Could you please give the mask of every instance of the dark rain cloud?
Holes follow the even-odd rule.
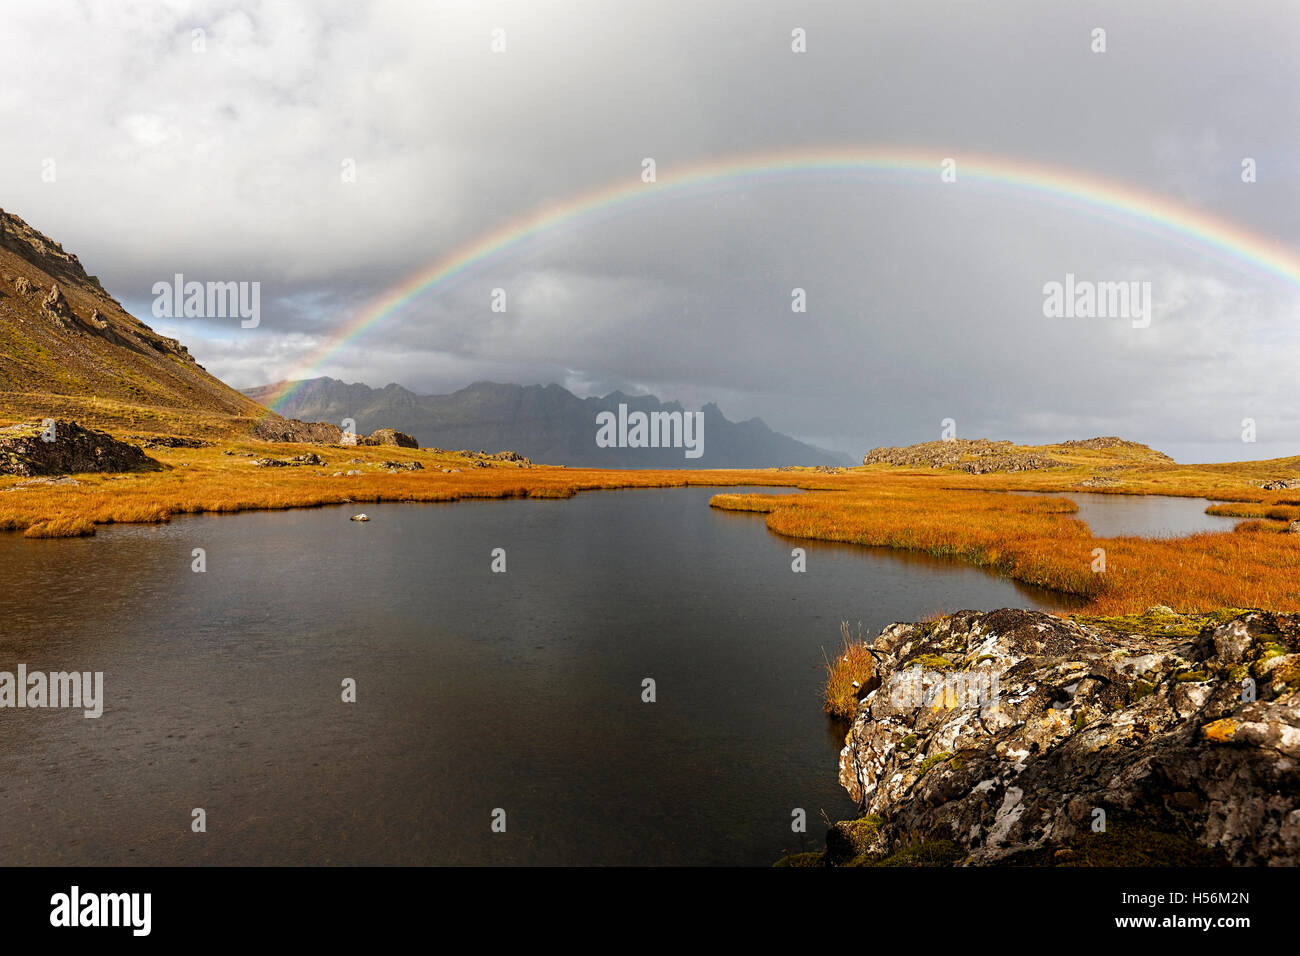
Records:
[[[7,55],[0,63],[0,120],[18,146],[0,152],[0,203],[66,244],[140,317],[180,336],[210,369],[240,387],[304,372],[303,362],[373,301],[428,264],[530,213],[614,182],[635,183],[643,156],[655,157],[661,174],[724,155],[836,145],[910,145],[958,160],[958,183],[810,177],[659,198],[565,224],[482,263],[407,307],[313,371],[379,386],[393,380],[419,391],[449,390],[479,378],[564,384],[580,392],[646,389],[693,406],[716,399],[731,417],[759,415],[776,428],[849,451],[937,437],[941,418],[956,418],[959,434],[1041,441],[1117,432],[1190,457],[1241,457],[1241,419],[1258,420],[1256,455],[1296,452],[1300,419],[1292,398],[1300,302],[1295,283],[1085,209],[961,179],[962,156],[984,152],[1078,171],[1179,201],[1299,249],[1300,75],[1292,68],[1300,25],[1289,3],[685,3],[177,3],[144,11],[106,5],[32,2],[6,8]],[[151,286],[174,275],[262,282],[262,326],[151,318]],[[1041,287],[1065,276],[1152,282],[1154,322],[1141,331],[1112,320],[1044,319]],[[809,312],[791,313],[790,289],[807,289]],[[510,295],[505,316],[487,308],[494,287]],[[1244,156],[1258,160],[1259,182],[1239,181]],[[792,28],[807,29],[808,53],[790,52]],[[1095,27],[1107,30],[1107,53],[1089,50]],[[489,50],[494,28],[505,30],[506,53]],[[55,160],[56,181],[41,181],[44,160]],[[340,175],[355,160],[356,183]]]

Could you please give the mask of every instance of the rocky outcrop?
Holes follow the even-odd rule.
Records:
[[[307,422],[276,417],[266,419],[258,423],[251,432],[251,437],[261,440],[280,443],[308,443],[337,445],[346,444],[419,448],[417,440],[402,432],[389,428],[381,428],[364,437],[348,440],[339,426],[325,422]]]
[[[951,439],[927,442],[901,447],[884,447],[871,450],[863,459],[863,465],[884,464],[902,467],[923,467],[946,468],[971,474],[1041,470],[1065,466],[1071,463],[1055,456],[1071,456],[1082,450],[1112,452],[1123,464],[1097,470],[1114,470],[1121,467],[1129,460],[1146,464],[1172,464],[1173,459],[1143,444],[1111,436],[1079,440],[1072,440],[1036,448],[1016,445],[1006,440],[993,441],[984,439]],[[1109,484],[1098,477],[1092,481],[1095,485]]]
[[[46,422],[28,422],[0,429],[0,474],[21,476],[54,475],[83,472],[118,472],[161,469],[161,465],[146,455],[139,447],[116,439],[104,432],[83,427],[74,421],[50,420]]]
[[[128,435],[127,438],[138,443],[145,449],[162,448],[185,448],[189,449],[212,446],[213,442],[207,440],[180,436],[160,435]]]
[[[31,227],[19,217],[0,209],[0,246],[17,251],[28,261],[38,265],[49,274],[65,276],[86,281],[101,289],[97,277],[87,275],[77,256],[65,251],[60,243],[53,240]]]
[[[41,304],[41,311],[62,328],[76,318],[66,298],[56,283],[51,287],[50,291]]]
[[[252,463],[257,467],[285,467],[318,466],[326,464],[325,460],[315,453],[307,453],[284,459],[278,459],[266,457],[254,459]]]
[[[1088,488],[1097,487],[1114,487],[1123,484],[1122,480],[1108,476],[1092,476],[1076,483],[1078,487],[1084,487]]]
[[[1104,436],[1081,440],[1068,440],[1050,447],[1068,451],[1081,449],[1092,450],[1105,450],[1112,451],[1117,450],[1136,453],[1146,459],[1153,459],[1173,464],[1174,459],[1141,443],[1125,440],[1116,436]]]
[[[1138,618],[1065,620],[1031,611],[960,612],[930,624],[893,624],[882,631],[872,646],[876,674],[866,686],[840,758],[840,781],[864,813],[828,837],[826,863],[873,862],[923,848],[943,863],[1061,863],[1126,840],[1144,861],[1184,851],[1193,863],[1300,865],[1300,616],[1255,612],[1189,617],[1154,608]]]
[[[342,430],[339,426],[323,422],[308,423],[292,419],[277,418],[264,419],[257,424],[252,431],[252,437],[264,441],[283,443],[305,443],[340,444],[342,437]]]
[[[415,438],[403,432],[390,428],[382,428],[372,432],[358,441],[358,444],[369,446],[394,446],[408,448],[419,448],[419,443]]]
[[[885,447],[873,449],[863,459],[863,465],[884,464],[909,467],[942,467],[973,474],[1047,469],[1060,466],[1062,462],[1043,455],[1024,452],[1010,441],[991,441],[983,439],[953,439],[928,442],[902,447]]]
[[[519,467],[532,467],[532,461],[527,457],[515,451],[505,450],[494,453],[489,453],[482,451],[460,450],[453,453],[473,460],[473,467],[488,467],[488,462],[496,462],[511,463]]]
[[[1300,488],[1300,479],[1276,479],[1274,480],[1266,481],[1259,484],[1260,489],[1273,491],[1280,490],[1291,490]]]

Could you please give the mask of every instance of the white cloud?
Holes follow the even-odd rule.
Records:
[[[1287,10],[1261,2],[1193,9],[1177,2],[1095,3],[1089,17],[1109,23],[1113,54],[1089,54],[1079,15],[1048,5],[847,5],[840,3],[526,3],[186,2],[6,2],[6,54],[0,61],[0,115],[9,145],[0,154],[0,203],[64,243],[128,305],[147,301],[151,283],[173,275],[263,282],[264,327],[246,335],[198,322],[173,329],[213,371],[242,386],[292,373],[374,299],[428,264],[521,217],[614,182],[634,181],[645,155],[666,171],[711,156],[832,144],[921,144],[941,155],[983,152],[1082,171],[1182,201],[1297,247],[1295,166],[1300,130],[1288,120],[1300,89],[1291,66],[1300,28]],[[692,404],[716,398],[732,416],[757,414],[786,432],[835,437],[845,449],[931,437],[940,418],[953,414],[969,432],[1042,441],[1104,430],[1184,443],[1216,438],[1245,405],[1276,433],[1300,434],[1288,395],[1296,363],[1297,287],[1122,221],[1102,219],[1045,195],[823,174],[767,184],[746,180],[576,220],[489,258],[412,304],[318,370],[351,380],[448,389],[480,377],[529,382],[546,375],[579,388],[650,387]],[[1149,330],[1044,321],[1041,285],[1070,271],[1102,279],[1149,278],[1161,310]],[[788,33],[794,17],[808,29],[809,53],[790,54]],[[498,284],[510,291],[510,312],[489,313],[485,293]],[[1259,158],[1260,183],[1240,183],[1239,158]],[[789,312],[791,286],[809,289],[809,313]],[[507,53],[489,51],[494,27],[506,29]],[[40,181],[44,158],[57,160],[57,183]],[[356,183],[343,182],[343,161],[355,161]]]

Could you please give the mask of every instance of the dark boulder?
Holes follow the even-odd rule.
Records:
[[[0,474],[25,476],[56,475],[84,472],[117,472],[159,470],[162,466],[136,446],[116,439],[104,432],[83,427],[74,421],[60,420],[16,424],[0,430]]]

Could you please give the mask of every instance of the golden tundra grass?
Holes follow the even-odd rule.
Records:
[[[165,466],[160,472],[75,475],[78,485],[53,485],[18,477],[0,477],[0,530],[21,531],[33,538],[93,534],[95,525],[119,523],[158,523],[186,513],[264,510],[387,501],[446,502],[474,498],[566,498],[585,490],[689,485],[794,484],[798,477],[792,473],[661,470],[627,471],[549,467],[518,468],[512,463],[495,462],[477,469],[471,459],[434,449],[408,449],[390,446],[331,447],[234,441],[196,449],[150,449],[147,453]],[[324,466],[256,467],[248,456],[282,458],[313,452],[325,459]],[[381,465],[385,461],[420,461],[424,470],[390,472]]]
[[[0,477],[0,528],[39,537],[92,534],[95,525],[123,522],[160,522],[181,514],[396,501],[426,501],[518,497],[565,498],[583,490],[694,485],[796,485],[806,493],[796,495],[726,494],[713,497],[715,508],[761,514],[770,530],[786,536],[907,550],[968,562],[1013,579],[1081,597],[1085,614],[1128,615],[1160,603],[1186,613],[1238,606],[1300,611],[1300,536],[1283,533],[1300,512],[1300,491],[1263,492],[1258,481],[1300,473],[1300,459],[1222,465],[1186,466],[1109,458],[1099,453],[1080,453],[1067,469],[974,477],[938,469],[857,468],[835,476],[810,470],[762,471],[603,470],[550,467],[519,468],[498,462],[482,469],[458,455],[433,449],[348,448],[228,441],[210,448],[150,450],[165,467],[157,472],[77,476],[80,485],[29,484],[22,478]],[[1201,496],[1232,504],[1211,509],[1249,519],[1226,531],[1175,539],[1097,538],[1075,516],[1076,506],[1062,498],[1004,494],[1010,490],[1079,491],[1076,483],[1103,468],[1124,483],[1101,492]],[[327,461],[323,466],[256,468],[247,455],[285,457],[314,451]],[[386,460],[420,460],[423,471],[389,473],[379,464]],[[1094,573],[1094,551],[1105,550],[1106,572]],[[333,476],[351,470],[359,476]]]
[[[1182,612],[1209,611],[1224,607],[1254,607],[1293,611],[1300,609],[1300,536],[1278,533],[1287,526],[1279,521],[1247,522],[1233,530],[1169,539],[1095,537],[1084,523],[1075,518],[1076,507],[1066,499],[1010,495],[980,490],[939,489],[926,483],[892,478],[842,492],[817,491],[802,495],[717,495],[711,503],[718,508],[765,512],[768,528],[786,536],[901,549],[977,564],[1012,579],[1084,598],[1086,613],[1104,615],[1134,614],[1152,605],[1165,605]],[[1093,571],[1097,549],[1104,551],[1105,572]]]

